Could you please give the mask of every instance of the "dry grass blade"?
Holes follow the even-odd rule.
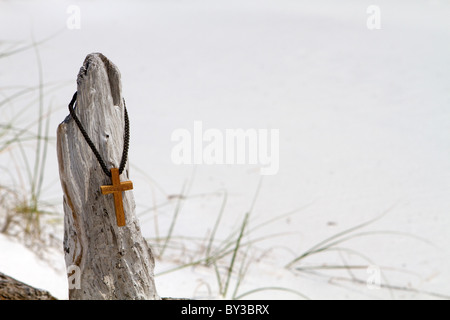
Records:
[[[321,241],[309,249],[299,256],[289,262],[286,266],[286,268],[291,268],[294,264],[310,255],[323,251],[329,248],[338,243],[343,242],[342,237],[355,231],[356,230],[363,228],[382,218],[385,215],[393,208],[391,207],[377,217],[368,221],[362,223],[335,234]],[[332,241],[337,239],[341,239],[334,242]]]

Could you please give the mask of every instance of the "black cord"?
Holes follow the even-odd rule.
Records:
[[[68,105],[70,114],[75,121],[83,136],[96,157],[103,171],[107,176],[111,177],[111,172],[107,167],[100,154],[86,132],[77,116],[76,115],[73,107],[77,99],[77,92],[75,92],[71,101]],[[124,129],[124,146],[123,150],[122,157],[119,168],[119,174],[122,174],[126,164],[129,146],[129,136],[130,138],[129,129],[129,120],[125,102],[125,99],[123,99],[124,111],[125,124]]]

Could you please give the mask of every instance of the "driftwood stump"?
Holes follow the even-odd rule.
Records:
[[[159,299],[154,282],[154,260],[151,249],[142,235],[135,213],[135,204],[132,191],[127,191],[122,193],[126,225],[122,227],[117,226],[113,194],[103,195],[100,186],[111,184],[111,178],[105,175],[93,153],[70,114],[59,126],[57,132],[57,146],[60,178],[64,196],[63,202],[65,215],[64,251],[69,280],[69,299]],[[87,56],[77,78],[77,102],[75,110],[77,116],[108,167],[117,168],[121,160],[124,141],[124,115],[120,76],[118,68],[99,52]],[[120,177],[122,181],[129,180],[128,163]]]

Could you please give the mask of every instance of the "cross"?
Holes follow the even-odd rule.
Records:
[[[116,215],[117,225],[120,226],[125,226],[125,216],[123,207],[122,196],[122,192],[124,191],[133,189],[133,185],[131,181],[120,182],[119,172],[119,168],[111,168],[112,185],[101,186],[101,190],[102,194],[109,194],[113,193],[114,197]]]

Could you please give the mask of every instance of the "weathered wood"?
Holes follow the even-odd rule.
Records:
[[[36,288],[33,287],[15,279],[4,274],[0,272],[0,300],[58,300],[47,291]]]
[[[135,204],[132,191],[122,192],[122,198],[126,225],[122,227],[117,226],[115,211],[114,198],[110,195],[103,195],[100,186],[111,185],[111,178],[105,175],[94,155],[84,139],[74,120],[70,115],[58,126],[57,137],[57,145],[60,179],[64,194],[65,228],[64,241],[65,259],[68,270],[79,271],[79,278],[69,291],[69,299],[159,299],[154,282],[154,259],[150,248],[141,233],[139,223],[135,214]],[[124,112],[119,69],[100,53],[87,55],[78,75],[78,93],[75,111],[83,126],[109,168],[118,168],[121,160],[124,141]],[[127,164],[121,176],[122,181],[128,180],[129,172]]]

